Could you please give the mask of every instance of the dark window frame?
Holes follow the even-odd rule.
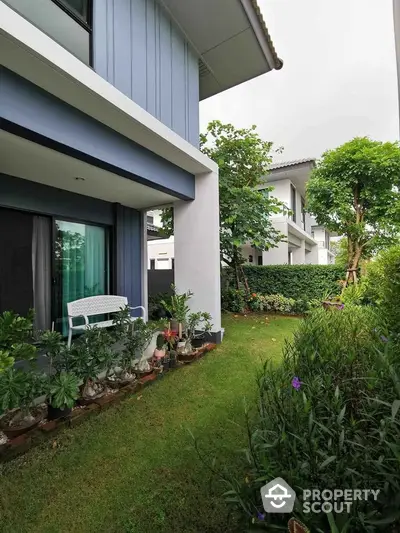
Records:
[[[55,4],[63,11],[88,32],[89,36],[89,62],[88,66],[93,68],[94,59],[93,46],[93,0],[87,0],[87,21],[77,12],[73,8],[67,4],[67,0],[51,0]],[[87,64],[86,62],[83,63]]]
[[[301,220],[302,226],[305,231],[306,228],[306,217],[305,204],[305,200],[302,196],[301,199]]]
[[[87,19],[86,19],[70,5],[69,6],[68,0],[52,0],[53,4],[54,3],[67,14],[70,16],[78,23],[90,33],[92,33],[93,21],[93,0],[86,0],[87,4]]]
[[[297,217],[296,200],[296,190],[295,186],[291,183],[290,184],[290,191],[291,197],[290,195],[291,201],[291,209],[292,213],[291,217],[293,222],[297,223],[296,221]]]
[[[155,270],[155,258],[151,258],[150,261],[150,270]]]

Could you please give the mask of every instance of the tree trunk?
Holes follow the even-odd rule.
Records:
[[[234,261],[234,263],[233,268],[234,268],[236,284],[237,290],[240,290],[240,279],[238,265],[236,261]]]
[[[246,293],[246,294],[249,298],[250,294],[250,291],[247,278],[244,271],[243,266],[244,265],[240,265],[240,269],[242,276],[243,281]]]
[[[348,251],[349,249],[348,267],[347,269],[345,281],[343,285],[343,290],[350,284],[352,283],[356,285],[358,282],[357,272],[362,252],[362,246],[358,242],[352,243],[349,239]]]

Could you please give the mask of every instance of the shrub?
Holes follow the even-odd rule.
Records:
[[[380,310],[387,323],[387,325],[399,342],[400,338],[400,245],[390,248],[380,253],[374,261],[372,261],[367,265],[365,277],[361,280],[361,286],[363,290],[363,295],[362,299],[363,303],[376,305]]]
[[[382,253],[380,259],[383,276],[380,282],[381,299],[379,302],[381,311],[387,322],[388,326],[392,333],[400,339],[400,246],[395,246]]]
[[[342,267],[334,265],[271,265],[263,266],[245,265],[243,268],[248,280],[250,290],[256,293],[267,294],[280,294],[288,298],[292,298],[296,300],[304,300],[309,301],[313,299],[320,299],[327,293],[332,294],[336,294],[341,291],[337,280],[344,279],[345,273]],[[228,269],[224,269],[223,275],[228,278],[231,287],[233,287],[233,280],[229,279],[230,274]]]
[[[366,291],[366,287],[364,283],[360,283],[356,285],[352,284],[346,286],[341,295],[340,299],[344,304],[361,305],[364,300],[364,295]]]
[[[225,473],[224,478],[230,488],[225,497],[241,514],[246,526],[254,525],[260,530],[268,531],[286,526],[289,516],[263,513],[260,488],[276,477],[283,477],[298,493],[293,514],[313,531],[343,531],[360,532],[397,531],[400,524],[399,502],[400,472],[398,460],[400,452],[400,362],[393,347],[381,333],[379,317],[373,308],[346,305],[343,310],[315,310],[302,322],[293,340],[285,346],[283,363],[278,367],[268,363],[259,377],[258,415],[254,421],[248,423],[249,444],[245,454],[243,475]],[[323,513],[304,513],[302,505],[302,491],[306,489],[381,489],[377,500],[353,501],[349,513],[327,515]]]
[[[227,288],[221,292],[222,298],[222,309],[225,311],[229,311],[237,313],[242,313],[246,306],[246,296],[244,290],[239,290],[231,288]]]
[[[249,309],[253,311],[260,311],[273,312],[287,314],[294,313],[296,303],[294,299],[286,298],[280,294],[272,295],[266,295],[266,296],[254,293],[250,297],[248,303]]]
[[[148,300],[149,312],[148,312],[150,320],[159,320],[165,318],[170,318],[169,314],[168,314],[161,303],[163,300],[166,301],[172,296],[169,293],[165,292],[163,293],[159,293],[153,296],[149,296]]]

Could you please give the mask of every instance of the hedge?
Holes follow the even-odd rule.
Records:
[[[261,266],[245,265],[244,269],[249,285],[251,291],[267,295],[276,294],[280,294],[288,298],[292,298],[296,300],[304,300],[309,301],[315,299],[320,299],[328,293],[336,295],[341,291],[338,281],[345,278],[345,272],[342,267],[335,265],[271,265]],[[227,281],[231,287],[234,287],[233,280]]]

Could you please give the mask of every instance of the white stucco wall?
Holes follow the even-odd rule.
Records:
[[[285,204],[290,209],[290,179],[275,181],[268,182],[268,186],[274,187],[273,188],[269,195],[276,198]],[[283,217],[281,213],[277,214],[273,214],[272,217],[273,218]]]
[[[219,213],[219,196],[218,173],[212,172],[196,176],[195,201],[189,202],[180,201],[174,204],[174,212],[175,284],[179,293],[193,291],[194,295],[189,302],[190,309],[194,312],[201,311],[206,311],[211,314],[213,323],[213,332],[221,332],[220,268]]]
[[[149,270],[151,267],[151,260],[155,260],[155,269],[161,269],[172,268],[172,258],[174,258],[174,238],[173,236],[168,239],[165,239],[148,241],[148,260],[147,262]]]

